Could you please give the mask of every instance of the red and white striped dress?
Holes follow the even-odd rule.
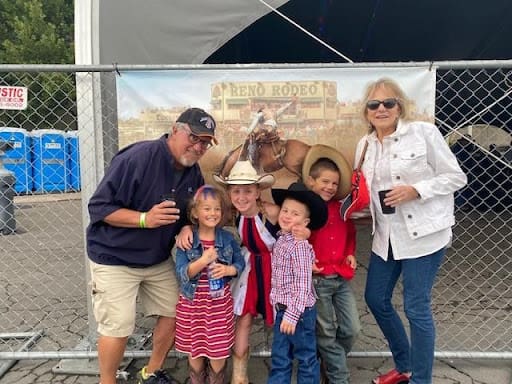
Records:
[[[219,359],[228,358],[231,354],[231,349],[234,343],[234,322],[233,301],[229,284],[225,284],[223,297],[211,298],[209,290],[207,267],[201,273],[192,302],[181,294],[176,309],[176,326],[175,349],[180,352],[188,354],[193,358],[204,357],[211,359]],[[204,249],[214,246],[214,241],[202,241]]]

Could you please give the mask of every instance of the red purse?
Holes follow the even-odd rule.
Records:
[[[351,181],[351,192],[345,199],[342,204],[340,210],[340,214],[344,221],[347,221],[354,213],[362,211],[369,206],[370,200],[370,196],[364,175],[361,168],[367,150],[368,142],[366,141],[359,161],[356,169],[353,170]]]

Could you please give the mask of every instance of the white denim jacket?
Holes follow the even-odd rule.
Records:
[[[431,253],[445,246],[446,242],[440,246],[436,244],[429,245],[437,232],[446,232],[447,228],[451,237],[451,227],[454,223],[454,202],[453,193],[467,184],[467,178],[441,134],[435,125],[425,122],[409,122],[399,121],[396,131],[385,140],[392,140],[390,147],[390,178],[392,186],[411,185],[419,192],[421,198],[398,205],[395,215],[386,215],[386,219],[392,220],[390,234],[395,259],[415,257]],[[369,142],[362,169],[366,179],[369,191],[372,191],[372,181],[375,173],[377,146],[380,144],[374,131],[360,140],[356,149],[355,160],[359,159],[365,140]],[[375,204],[371,203],[370,208],[373,219],[373,235],[379,223],[376,219]],[[373,249],[387,250],[389,239],[380,239],[381,244],[374,244]],[[378,203],[378,197],[371,193],[371,200]],[[387,253],[378,255],[387,258]],[[397,227],[404,230],[396,231]]]

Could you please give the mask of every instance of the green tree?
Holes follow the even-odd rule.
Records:
[[[74,9],[73,0],[0,0],[0,32],[0,64],[72,64],[74,60],[73,30],[74,24]],[[5,73],[0,73],[0,84],[27,87],[29,91],[29,100],[27,109],[23,111],[7,110],[0,110],[0,125],[20,127],[30,130],[37,128],[53,128],[65,130],[76,129],[76,122],[74,74],[53,72],[37,73],[33,72]]]
[[[0,63],[19,64],[42,64],[46,63],[65,64],[70,64],[74,62],[73,29],[74,6],[72,0],[0,0],[0,15],[3,22],[0,27]]]

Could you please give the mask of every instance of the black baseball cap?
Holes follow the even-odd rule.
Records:
[[[195,135],[202,137],[207,137],[211,138],[214,143],[217,144],[217,141],[215,137],[215,133],[216,123],[212,116],[200,108],[189,108],[182,113],[177,119],[176,122],[186,123],[190,128],[191,132]]]

